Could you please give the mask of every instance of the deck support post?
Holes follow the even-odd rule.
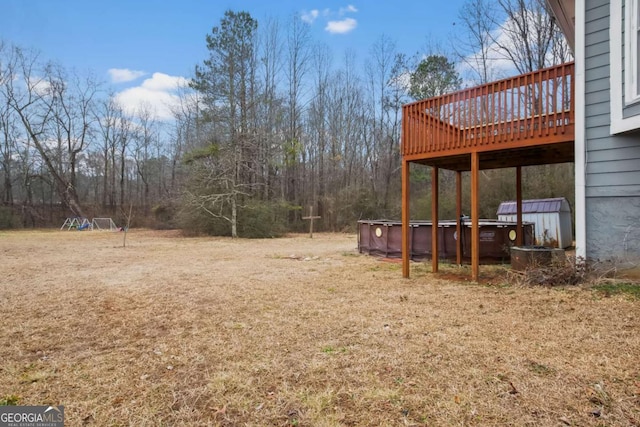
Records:
[[[462,265],[463,252],[463,248],[462,244],[463,240],[462,235],[464,229],[463,228],[461,223],[462,221],[462,171],[456,171],[456,219],[457,217],[456,226],[456,262],[458,265]]]
[[[437,274],[439,265],[438,241],[439,221],[438,215],[439,201],[439,171],[438,167],[432,167],[432,215],[431,213],[432,221],[432,272]]]
[[[402,162],[402,202],[401,200],[402,208],[402,213],[401,217],[402,227],[402,274],[404,278],[409,278],[410,274],[410,235],[409,237],[410,229],[409,189],[410,183],[410,162],[403,159]]]
[[[517,165],[516,170],[516,222],[517,222],[516,229],[517,233],[516,238],[516,246],[522,246],[524,242],[524,232],[522,220],[522,213],[523,215],[522,206],[522,167]]]
[[[471,233],[471,253],[472,275],[472,280],[477,282],[479,278],[479,253],[480,249],[479,240],[480,235],[479,230],[479,171],[480,167],[479,154],[478,152],[471,152],[471,218],[472,222]]]

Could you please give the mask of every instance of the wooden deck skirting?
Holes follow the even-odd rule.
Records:
[[[403,106],[403,132],[402,155],[409,160],[423,158],[465,154],[475,151],[501,150],[526,145],[542,144],[573,141],[574,129],[573,62],[467,89]]]

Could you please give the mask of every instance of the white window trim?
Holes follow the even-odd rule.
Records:
[[[638,15],[637,11],[638,5],[638,0],[625,0],[625,33],[624,37],[625,45],[625,104],[628,105],[636,103],[640,101],[640,96],[637,82],[638,70],[637,48],[638,44]]]
[[[575,170],[575,204],[576,260],[587,260],[586,241],[586,148],[585,110],[586,100],[585,81],[586,39],[585,34],[586,10],[585,1],[576,1],[575,7],[575,99]]]
[[[628,84],[624,85],[625,91],[623,98],[623,78],[622,74],[623,56],[623,36],[622,31],[623,15],[622,0],[611,0],[610,7],[610,23],[609,27],[610,37],[610,85],[611,107],[611,120],[610,133],[615,134],[640,129],[640,116],[635,116],[624,118],[623,110],[626,105],[640,101],[640,96],[638,92],[636,75],[638,66],[631,61],[636,55],[633,50],[628,50],[629,54],[625,55],[625,73]],[[631,37],[632,33],[637,36],[637,31],[632,32],[637,24],[637,9],[639,0],[626,0],[631,7],[625,8],[628,19],[624,20],[626,26],[625,31],[625,47],[632,49],[637,49],[637,37]],[[631,14],[636,12],[635,17]],[[636,96],[632,95],[636,92]]]

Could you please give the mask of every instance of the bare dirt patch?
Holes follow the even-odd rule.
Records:
[[[0,233],[0,305],[2,317],[0,336],[0,401],[18,398],[21,405],[65,404],[66,425],[156,426],[167,425],[327,426],[402,425],[576,425],[640,426],[640,301],[621,295],[606,296],[581,288],[522,288],[490,279],[491,286],[468,283],[455,271],[433,276],[423,264],[412,264],[412,279],[402,279],[400,265],[357,254],[354,235],[320,234],[269,240],[234,240],[223,238],[184,238],[174,232],[131,231],[123,249],[121,233],[24,231]]]

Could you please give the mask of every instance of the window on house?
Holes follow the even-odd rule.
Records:
[[[626,0],[624,17],[625,21],[624,53],[625,57],[625,104],[630,104],[640,102],[640,45],[639,41],[640,33],[640,10],[639,6],[640,0]]]

